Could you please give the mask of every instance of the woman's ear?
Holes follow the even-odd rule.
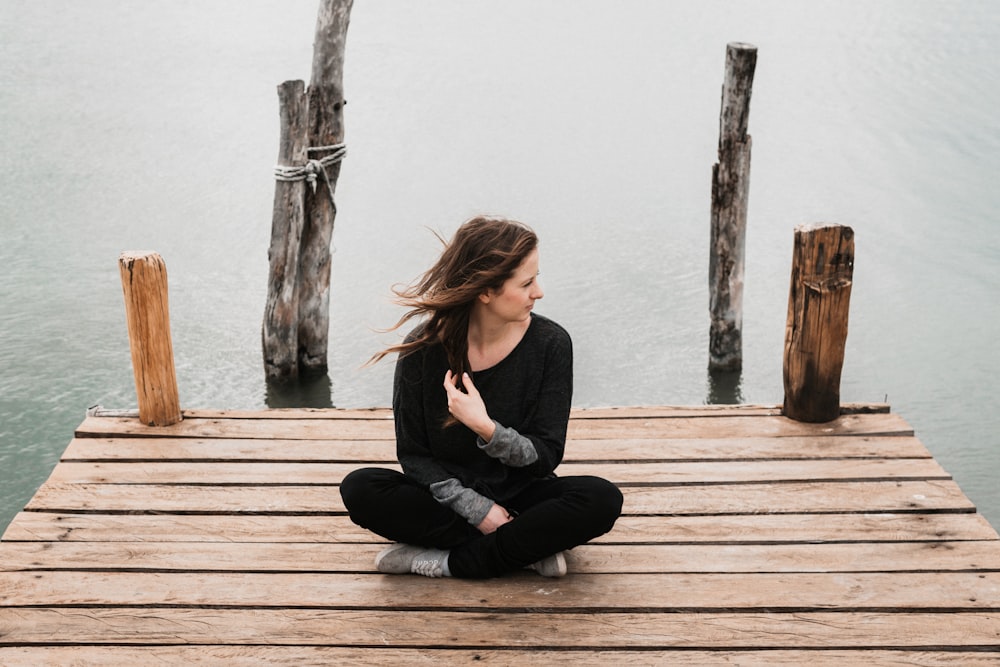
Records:
[[[492,294],[492,290],[489,289],[479,294],[479,299],[481,303],[486,304],[490,302]]]

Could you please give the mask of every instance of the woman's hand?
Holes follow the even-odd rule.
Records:
[[[495,425],[487,412],[485,404],[468,373],[463,374],[462,381],[465,392],[457,386],[458,377],[449,370],[445,374],[444,384],[449,412],[460,422],[467,426],[486,442],[490,442],[495,430]]]
[[[484,534],[490,534],[494,532],[501,526],[514,520],[506,509],[495,502],[481,523],[477,525],[477,529]]]

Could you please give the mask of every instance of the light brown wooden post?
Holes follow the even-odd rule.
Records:
[[[129,251],[121,254],[119,262],[134,375],[138,401],[139,419],[148,426],[165,426],[181,421],[182,417],[180,408],[169,321],[167,273],[164,261],[157,253]]]
[[[803,422],[828,422],[840,415],[840,384],[848,327],[849,304],[853,278],[854,252],[854,232],[850,227],[832,224],[820,226],[800,226],[795,229],[793,257],[784,349],[784,416]]]
[[[307,182],[301,178],[295,180],[276,180],[270,246],[268,251],[269,268],[268,292],[262,328],[262,346],[266,379],[271,380],[284,380],[298,377],[298,331],[299,303],[298,288],[300,249],[304,220],[304,199]],[[278,89],[281,129],[278,159],[278,166],[303,167],[307,158],[307,108],[304,81],[285,81]]]
[[[331,260],[330,247],[337,208],[332,200],[340,170],[340,161],[326,167],[314,191],[309,188],[306,193],[306,217],[300,257],[298,341],[299,371],[311,375],[326,373],[328,367],[329,299]],[[326,148],[344,142],[343,110],[344,106],[343,73],[346,37],[353,0],[321,0],[317,18],[311,79],[308,94],[310,159],[320,160],[335,151]]]
[[[751,138],[747,133],[750,100],[757,53],[756,46],[740,43],[731,43],[727,45],[725,78],[722,93],[718,153],[719,161],[713,168],[711,213],[710,268],[710,314],[709,369],[713,371],[737,371],[742,369],[742,303],[744,276],[744,255],[750,168]]]

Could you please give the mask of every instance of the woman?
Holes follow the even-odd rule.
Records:
[[[349,473],[339,488],[353,522],[397,543],[383,550],[374,561],[379,572],[486,579],[529,566],[547,577],[566,574],[564,551],[609,531],[621,512],[622,494],[612,483],[597,477],[556,477],[554,473],[563,456],[572,392],[572,348],[569,334],[558,324],[531,311],[543,292],[537,280],[539,259],[536,236],[526,225],[508,220],[479,217],[462,224],[434,266],[409,288],[395,293],[409,309],[394,329],[419,316],[423,321],[399,344],[373,357],[373,361],[397,352],[393,400],[398,459],[404,473],[371,467]]]

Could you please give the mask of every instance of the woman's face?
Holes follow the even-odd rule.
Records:
[[[508,321],[523,321],[529,317],[535,301],[543,297],[544,293],[538,281],[539,265],[539,254],[536,247],[515,270],[512,276],[505,281],[500,290],[492,290],[488,291],[486,306],[494,313],[502,319]]]

